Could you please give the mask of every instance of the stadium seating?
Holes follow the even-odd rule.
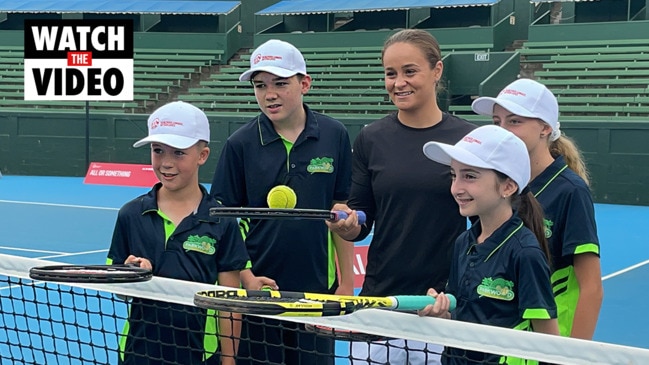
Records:
[[[223,50],[174,50],[143,48],[134,50],[134,102],[110,101],[89,102],[91,111],[114,113],[148,113],[161,103],[173,98],[175,92],[181,88],[185,88],[198,81],[204,72],[209,72],[210,67],[222,63]],[[85,102],[47,101],[24,101],[24,76],[23,51],[22,47],[0,46],[0,107],[18,109],[47,108],[48,111],[78,111],[85,108]]]
[[[206,63],[209,65],[220,64],[223,60],[224,51],[219,49],[175,49],[177,50],[167,49],[140,48],[135,50],[134,58],[142,61],[146,60],[169,61],[196,61],[198,66]]]
[[[258,110],[253,91],[249,84],[238,81],[239,74],[249,67],[250,49],[244,50],[230,60],[223,59],[223,50],[189,50],[146,48],[136,48],[134,52],[134,102],[106,102],[90,103],[91,110],[98,110],[122,113],[148,113],[165,101],[178,99],[193,102],[209,112],[244,113],[257,114]],[[301,48],[308,65],[308,70],[313,79],[312,88],[305,99],[314,110],[340,117],[360,115],[378,117],[393,111],[394,107],[384,89],[384,72],[381,62],[382,45],[362,47],[313,47]],[[0,87],[0,107],[39,108],[69,110],[83,107],[84,103],[64,102],[23,102],[23,56],[21,47],[0,47],[0,77],[3,81]],[[471,52],[491,49],[491,44],[455,44],[443,45],[442,52],[446,54],[453,52]]]
[[[363,115],[375,118],[384,115],[395,109],[386,96],[383,79],[384,72],[380,61],[381,47],[324,47],[322,48],[301,48],[307,63],[307,70],[313,80],[312,89],[303,99],[316,111],[320,111],[335,116]],[[209,111],[231,113],[243,113],[256,114],[259,110],[250,84],[238,81],[239,75],[249,67],[251,50],[244,51],[209,77],[201,81],[199,87],[191,88],[185,93],[178,94],[178,99],[193,102]]]
[[[535,63],[533,77],[548,86],[558,97],[562,119],[573,119],[599,117],[608,118],[612,117],[633,119],[646,118],[649,113],[649,105],[645,96],[649,89],[649,41],[645,39],[625,39],[621,40],[574,41],[558,42],[525,42],[520,52],[524,56],[521,62],[530,65]]]
[[[557,95],[561,104],[562,116],[570,118],[582,115],[597,116],[638,117],[648,112],[646,96],[649,86],[649,51],[644,48],[645,40],[621,40],[597,47],[601,42],[526,42],[521,52],[525,57],[524,62],[538,62],[542,67],[533,76],[549,86]],[[250,50],[246,51],[228,63],[222,59],[222,52],[194,50],[187,51],[152,49],[136,49],[134,59],[134,102],[91,102],[91,109],[114,112],[149,112],[162,102],[175,98],[198,103],[208,111],[257,114],[258,108],[249,84],[238,82],[238,75],[249,66]],[[313,81],[312,89],[305,99],[316,110],[339,116],[345,116],[362,114],[379,116],[395,110],[385,93],[379,47],[331,47],[303,49]],[[0,47],[0,106],[4,108],[29,108],[66,109],[83,108],[83,103],[65,102],[23,102],[23,55],[20,47]],[[443,52],[461,52],[480,49],[489,45],[451,45],[443,48]],[[451,105],[450,111],[464,115],[472,113],[468,105]]]
[[[612,54],[637,53],[647,53],[649,42],[645,39],[621,39],[619,40],[593,40],[571,41],[528,41],[524,42],[523,46],[519,51],[524,58],[529,61],[548,60],[555,56],[562,55],[584,55],[586,56]]]
[[[307,63],[307,70],[313,80],[312,87],[304,99],[313,110],[320,111],[336,117],[359,116],[377,118],[396,110],[385,92],[384,79],[384,70],[381,63],[382,45],[361,47],[300,47]],[[208,111],[231,113],[258,113],[258,107],[255,100],[253,91],[249,83],[238,82],[239,75],[249,67],[251,50],[245,50],[206,79],[200,81],[199,87],[189,88],[186,93],[179,94],[177,99],[195,102]],[[457,52],[472,52],[491,49],[492,45],[488,44],[455,44],[442,47],[442,53]]]

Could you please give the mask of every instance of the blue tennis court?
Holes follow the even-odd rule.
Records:
[[[4,308],[9,308],[8,312],[19,313],[19,315],[2,315],[3,332],[0,336],[0,351],[2,355],[0,363],[9,365],[11,359],[24,363],[41,364],[62,364],[76,361],[80,364],[117,363],[115,350],[118,346],[116,334],[123,330],[124,322],[117,319],[126,317],[128,308],[125,302],[112,300],[110,293],[84,291],[78,288],[71,288],[67,291],[58,291],[58,295],[52,295],[52,291],[57,291],[58,286],[53,284],[43,284],[27,289],[9,285],[1,290],[15,290],[14,296],[11,300],[4,294],[0,305]],[[22,313],[32,314],[22,317]]]
[[[125,187],[83,184],[83,178],[6,176],[0,178],[0,219],[2,223],[2,233],[0,237],[0,253],[72,263],[104,264],[118,208],[127,201],[148,190],[148,188]],[[596,216],[602,249],[602,270],[604,277],[605,298],[596,333],[595,340],[625,345],[649,348],[649,317],[644,315],[642,308],[649,290],[649,242],[641,228],[649,219],[649,207],[596,204]]]

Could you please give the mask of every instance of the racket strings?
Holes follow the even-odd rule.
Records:
[[[59,282],[114,283],[140,282],[150,280],[153,276],[150,270],[145,269],[130,265],[73,265],[66,264],[62,265],[57,265],[32,267],[29,271],[29,275],[31,279],[38,280]]]

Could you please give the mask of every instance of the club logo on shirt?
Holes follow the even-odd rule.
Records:
[[[543,221],[545,228],[544,227],[545,233],[546,240],[552,237],[552,227],[554,224],[551,220],[545,219]]]
[[[216,250],[215,243],[216,245],[216,240],[207,236],[190,235],[187,240],[183,244],[183,248],[187,251],[194,251],[210,255],[214,254]]]
[[[498,278],[494,279],[490,277],[488,278],[483,278],[482,282],[477,288],[477,293],[482,297],[487,297],[496,299],[500,300],[509,301],[513,300],[515,294],[513,290],[514,284],[513,282],[502,278]]]
[[[329,157],[322,157],[318,158],[311,159],[310,163],[307,167],[307,171],[312,174],[315,173],[334,173],[334,168],[333,163],[334,159]]]

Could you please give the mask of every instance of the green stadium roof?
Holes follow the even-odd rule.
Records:
[[[72,0],[48,1],[38,0],[34,1],[28,0],[13,0],[9,1],[0,1],[0,13],[91,13],[114,14],[179,14],[202,15],[213,15],[228,14],[241,5],[240,1],[180,1],[176,0],[162,1],[141,0],[129,1],[88,1]]]
[[[492,6],[501,0],[356,0],[352,1],[346,0],[330,0],[326,1],[318,0],[309,0],[297,1],[283,0],[254,14],[259,15],[291,15],[314,14],[345,12],[359,12],[382,11],[404,10],[422,8],[470,7],[475,6]]]

